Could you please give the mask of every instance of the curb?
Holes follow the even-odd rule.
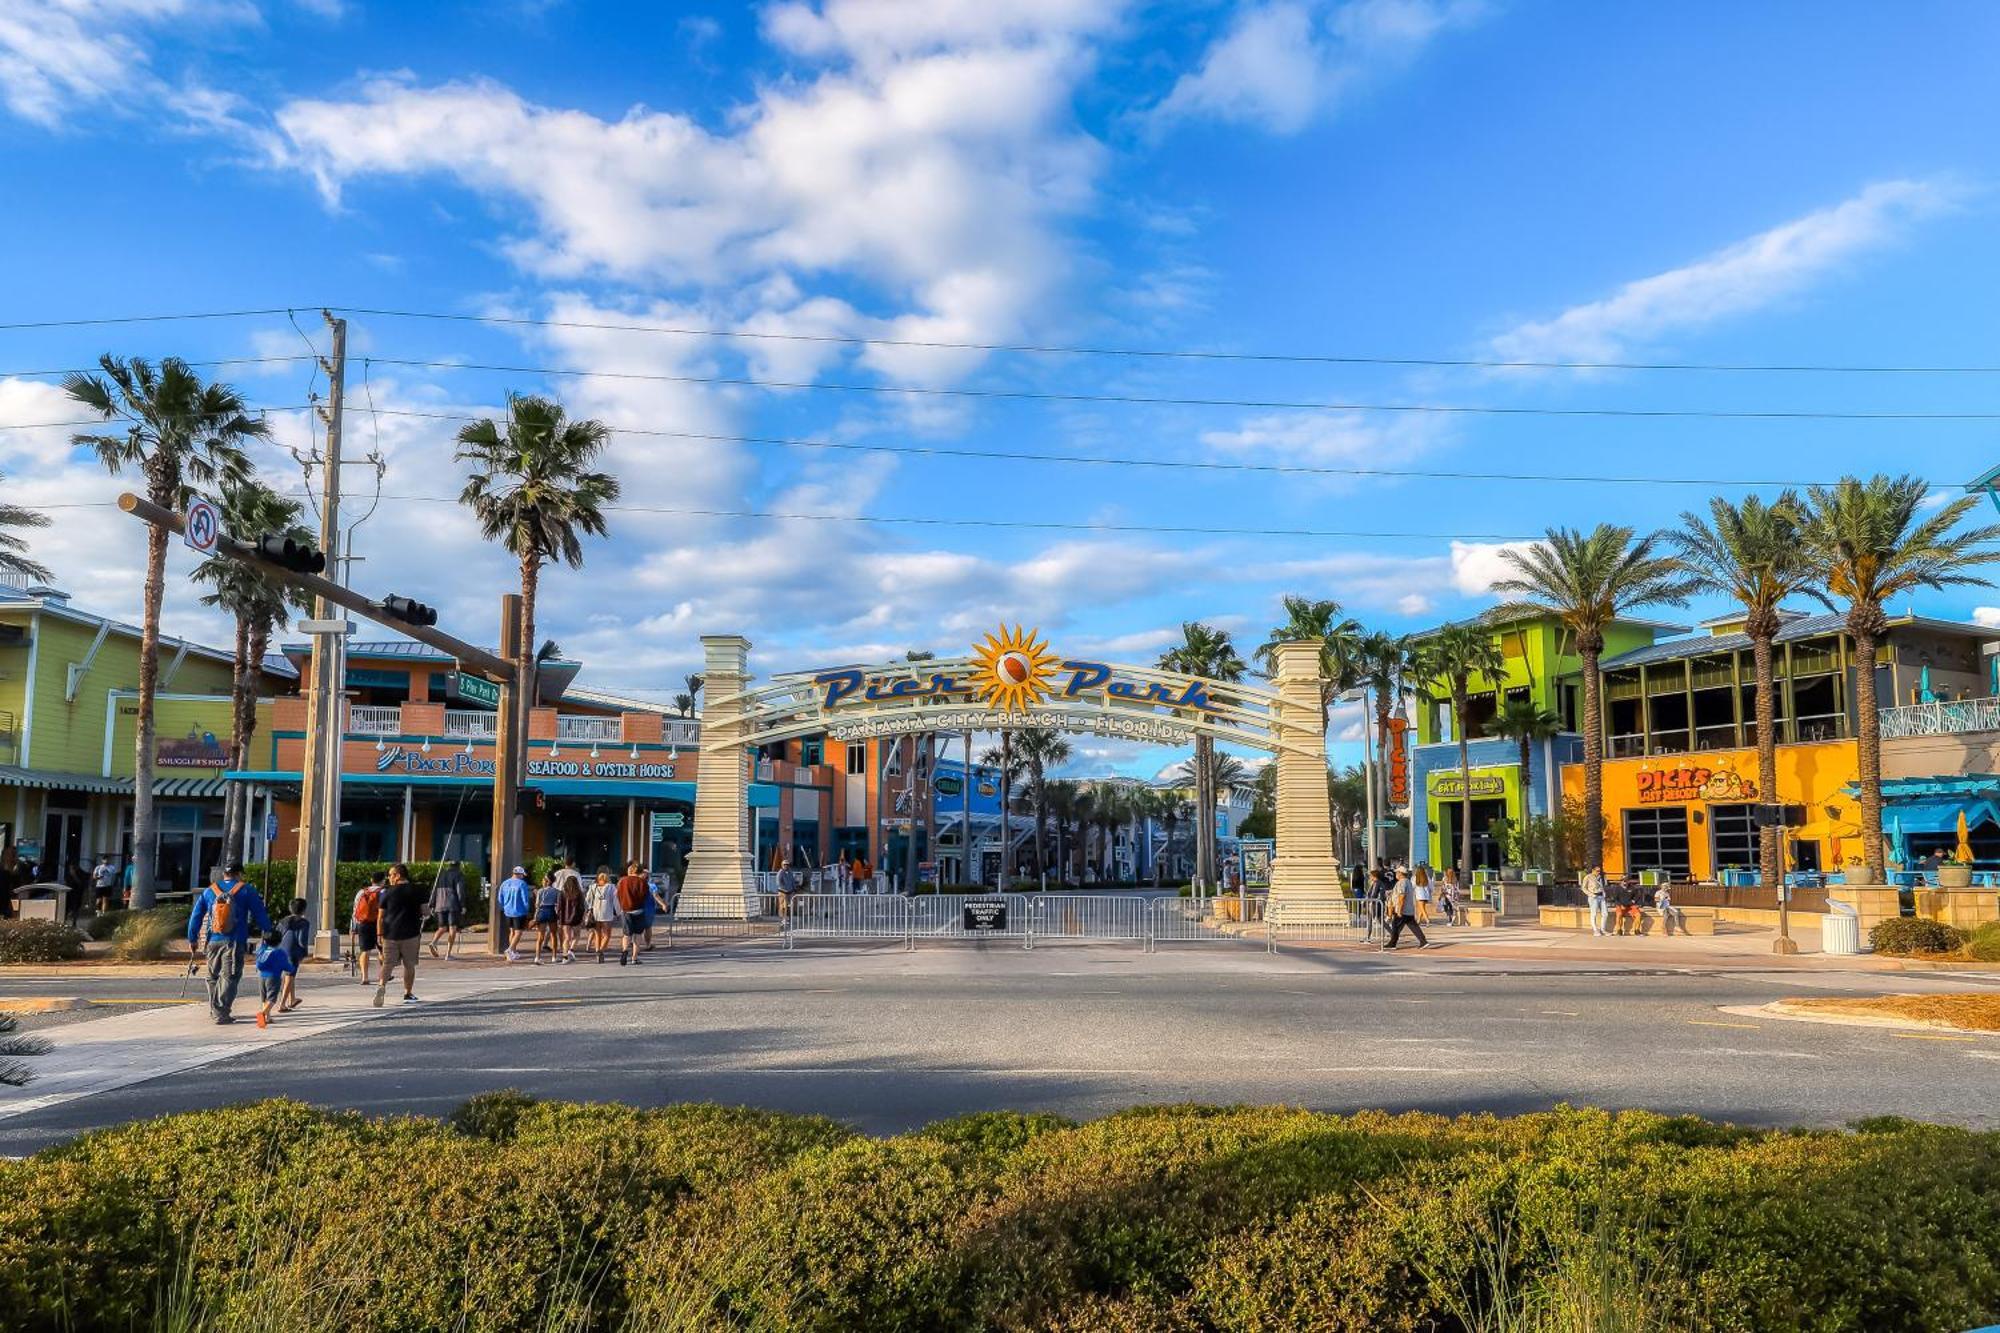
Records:
[[[90,1001],[74,997],[18,997],[0,996],[0,1013],[27,1015],[70,1011],[90,1008]]]

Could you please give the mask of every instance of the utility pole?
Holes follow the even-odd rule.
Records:
[[[300,627],[312,638],[308,689],[309,709],[302,772],[301,823],[298,833],[298,893],[307,899],[323,956],[332,956],[340,805],[345,645],[349,622],[331,617],[334,607],[323,595],[314,597],[313,619]],[[322,461],[319,546],[334,582],[342,584],[339,509],[346,338],[346,322],[322,311],[332,333],[331,357],[318,359],[331,385],[326,406],[319,410],[327,431]]]
[[[499,890],[521,852],[517,821],[517,798],[525,774],[523,760],[528,700],[517,673],[514,683],[502,683],[497,707],[488,890],[489,919],[488,952],[499,956],[511,945],[498,900]],[[503,657],[514,655],[519,673],[519,656],[515,648],[521,633],[521,597],[515,592],[501,596],[498,653]]]

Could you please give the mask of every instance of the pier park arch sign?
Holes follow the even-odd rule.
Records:
[[[746,915],[756,909],[748,808],[753,750],[760,745],[820,733],[842,741],[942,732],[1048,729],[1161,744],[1189,744],[1197,734],[1274,754],[1277,771],[1272,897],[1339,895],[1327,792],[1318,641],[1278,644],[1268,687],[1059,654],[1034,631],[1002,626],[964,658],[834,668],[781,674],[754,689],[748,666],[750,642],[740,636],[703,636],[705,674],[692,846],[684,890],[708,903],[741,900]]]

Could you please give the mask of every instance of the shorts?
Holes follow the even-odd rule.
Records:
[[[420,937],[412,937],[405,939],[384,941],[384,980],[401,967],[407,987],[413,977],[418,958]]]
[[[353,926],[357,949],[363,953],[375,953],[379,946],[378,926],[374,923],[357,923]]]
[[[535,922],[539,925],[550,925],[555,923],[556,915],[554,908],[543,908],[536,911]],[[525,926],[526,918],[522,918]]]
[[[462,909],[441,909],[435,914],[439,928],[463,928],[465,914]]]
[[[506,919],[510,929],[517,932],[526,930],[531,922],[529,916],[524,914],[520,915],[509,914]]]
[[[623,934],[628,938],[642,935],[647,928],[644,912],[627,912],[622,915]]]
[[[282,995],[283,977],[260,974],[260,987],[262,1001],[267,1004],[273,1004],[279,1001]]]

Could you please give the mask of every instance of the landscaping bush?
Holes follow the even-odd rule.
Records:
[[[1986,923],[1974,929],[1967,938],[1964,948],[1968,957],[1979,961],[2000,962],[2000,921]]]
[[[1922,918],[1893,918],[1877,924],[1870,931],[1870,946],[1873,952],[1893,956],[1933,955],[1956,953],[1966,941],[1964,933],[1949,925]]]
[[[1570,1110],[1521,1117],[1333,1116],[1285,1108],[1146,1108],[1083,1124],[1007,1112],[968,1116],[888,1139],[862,1138],[827,1120],[704,1105],[653,1109],[541,1102],[508,1092],[475,1099],[445,1123],[324,1112],[283,1100],[168,1117],[88,1135],[0,1170],[0,1304],[11,1330],[191,1327],[406,1330],[1062,1330],[1066,1333],[1610,1328],[1732,1333],[1971,1328],[2000,1314],[2000,1135],[1879,1120],[1853,1132],[1748,1130],[1661,1115]]]
[[[112,936],[111,957],[122,962],[157,961],[180,941],[184,940],[190,909],[170,906],[139,912],[128,912]]]
[[[283,914],[296,892],[296,861],[252,863],[245,868],[245,879],[258,889],[275,916]],[[337,928],[345,930],[354,897],[375,873],[386,873],[392,862],[341,862],[336,869],[335,907]],[[470,863],[460,863],[465,878],[467,909],[471,920],[483,922],[486,906],[481,869]],[[404,863],[412,881],[428,892],[444,863],[436,861],[412,861]]]
[[[42,921],[0,920],[0,964],[17,963],[49,963],[76,960],[84,955],[84,936],[75,929],[61,923]]]
[[[95,941],[110,940],[116,931],[132,914],[128,909],[114,909],[109,911],[95,913],[83,923],[83,929],[88,939]]]

